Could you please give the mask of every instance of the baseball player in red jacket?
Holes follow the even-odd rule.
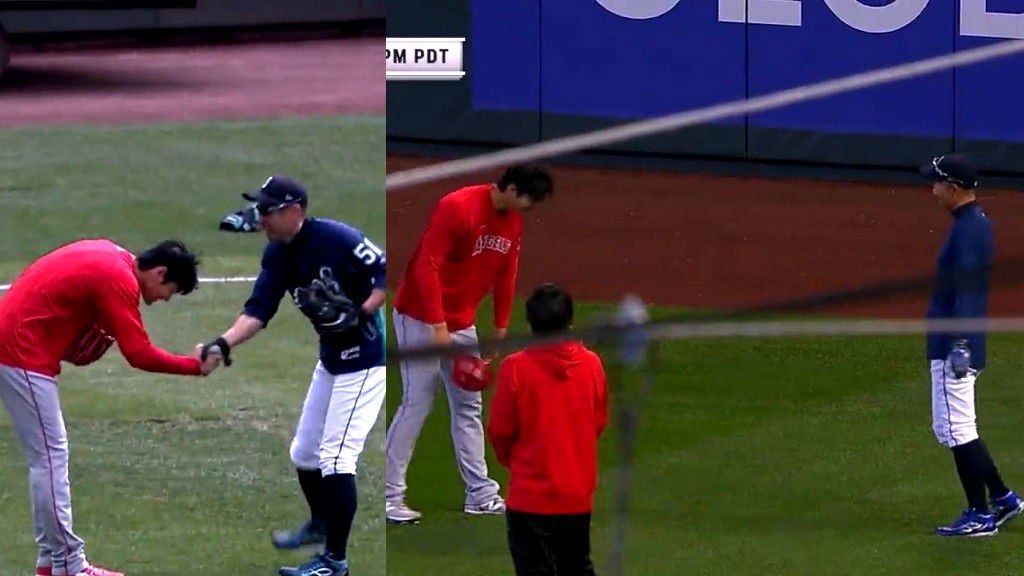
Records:
[[[84,541],[73,531],[68,459],[68,439],[58,394],[58,380],[62,361],[82,366],[98,360],[115,341],[130,366],[148,372],[197,376],[209,374],[220,362],[219,356],[200,361],[201,344],[191,356],[171,354],[155,346],[147,335],[139,305],[169,300],[176,294],[189,294],[197,286],[197,258],[180,243],[169,239],[136,256],[108,239],[81,240],[59,248],[37,260],[21,273],[0,301],[0,399],[5,406],[24,451],[28,466],[36,540],[39,546],[36,576],[122,576],[87,562]]]
[[[475,317],[479,303],[493,290],[495,335],[501,339],[507,331],[518,270],[522,213],[552,195],[552,181],[547,169],[529,165],[509,167],[496,183],[466,187],[445,195],[438,203],[398,289],[394,305],[394,325],[399,349],[455,344],[473,346],[477,343]],[[452,359],[404,360],[400,365],[403,384],[402,402],[393,417],[387,434],[386,519],[392,523],[416,523],[421,514],[405,505],[406,474],[420,431],[431,409],[439,381],[444,380],[452,421],[451,431],[459,471],[466,486],[464,512],[471,515],[502,514],[506,508],[497,483],[487,475],[481,392],[460,389],[452,380]]]
[[[597,479],[597,442],[607,423],[607,397],[606,378],[601,359],[579,342],[569,341],[557,344],[534,346],[508,356],[498,370],[496,390],[490,405],[487,434],[500,464],[510,469],[506,516],[509,547],[517,576],[594,576],[594,569],[590,557],[590,522]],[[549,284],[536,289],[526,303],[527,318],[533,332],[538,335],[562,332],[572,326],[573,308],[571,296],[556,285]]]

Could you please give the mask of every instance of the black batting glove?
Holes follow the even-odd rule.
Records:
[[[218,337],[218,338],[204,345],[201,351],[201,361],[205,362],[209,355],[210,354],[221,354],[225,366],[231,366],[232,362],[230,355],[231,347],[223,337]]]

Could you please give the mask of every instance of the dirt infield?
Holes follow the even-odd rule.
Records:
[[[263,118],[348,114],[384,114],[386,107],[385,65],[380,57],[384,49],[384,38],[360,38],[268,43],[181,47],[86,49],[77,52],[25,53],[14,55],[11,68],[0,86],[0,126],[46,123],[126,123],[164,121]]]
[[[807,297],[819,293],[847,290],[908,278],[928,279],[950,218],[933,200],[927,182],[918,187],[854,183],[787,180],[586,168],[556,167],[556,199],[528,216],[524,232],[519,290],[524,291],[544,281],[562,282],[580,298],[610,300],[632,291],[655,304],[707,308],[736,308]],[[983,191],[979,194],[996,230],[996,276],[992,314],[1021,314],[1024,305],[1024,194],[1003,190]],[[475,178],[438,183],[388,194],[389,286],[396,287],[436,199],[458,185],[492,180],[496,173]],[[927,305],[927,289],[863,303],[821,310],[833,314],[868,314],[889,317],[921,317]],[[388,173],[434,161],[410,157],[388,156]]]

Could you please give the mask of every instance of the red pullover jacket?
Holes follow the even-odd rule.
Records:
[[[509,510],[538,514],[579,514],[591,512],[597,481],[597,440],[607,424],[607,393],[605,372],[598,356],[577,341],[553,345],[533,347],[508,356],[499,367],[496,390],[490,405],[487,434],[500,463],[511,470],[506,504]]]

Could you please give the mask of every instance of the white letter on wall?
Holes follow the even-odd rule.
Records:
[[[886,33],[898,30],[906,26],[918,18],[928,4],[930,0],[897,0],[886,6],[867,6],[856,0],[824,0],[831,11],[841,20],[853,28],[868,33]]]
[[[797,0],[719,0],[719,22],[725,22],[775,25],[787,26],[801,26],[802,19],[801,2]]]
[[[1024,14],[998,13],[991,13],[987,11],[986,0],[962,0],[960,18],[960,33],[964,36],[971,36],[1014,39],[1024,39]]]
[[[610,12],[621,17],[632,19],[650,19],[659,17],[671,10],[681,0],[597,0],[598,4]]]

